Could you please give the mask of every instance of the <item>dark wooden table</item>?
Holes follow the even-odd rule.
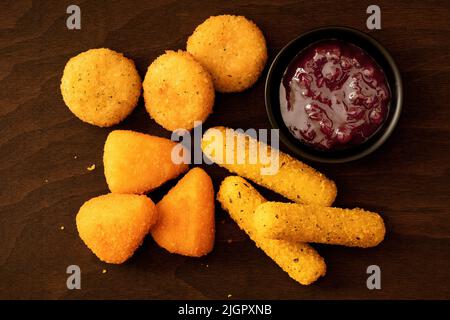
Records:
[[[8,1],[2,3],[0,17],[0,298],[99,299],[122,298],[165,299],[226,299],[230,293],[232,298],[279,299],[409,299],[450,298],[450,63],[450,3],[446,1],[376,1],[382,10],[382,30],[370,31],[366,29],[366,9],[373,1],[259,1],[147,1],[78,1],[82,14],[82,30],[70,31],[66,28],[66,8],[73,1]],[[75,216],[80,205],[90,198],[107,192],[102,163],[102,148],[107,135],[112,129],[125,128],[166,137],[171,135],[148,117],[141,100],[135,111],[121,124],[112,128],[99,128],[83,123],[70,113],[60,97],[59,84],[64,65],[70,57],[90,48],[107,47],[124,53],[136,62],[140,75],[144,76],[149,63],[167,49],[184,49],[186,40],[196,26],[209,16],[224,13],[241,14],[254,20],[266,35],[269,51],[269,64],[281,47],[297,35],[311,28],[328,25],[345,25],[370,33],[391,51],[402,72],[405,88],[404,110],[400,122],[393,135],[376,153],[360,161],[338,165],[313,165],[336,181],[339,190],[336,205],[347,207],[359,206],[381,212],[387,224],[388,236],[379,247],[365,250],[326,246],[315,246],[327,262],[328,272],[325,278],[310,286],[302,286],[292,280],[254,245],[221,209],[217,209],[217,239],[214,251],[204,258],[194,259],[170,254],[161,249],[148,237],[134,256],[123,265],[108,265],[101,262],[88,250],[77,235]],[[204,126],[224,125],[236,128],[269,128],[263,98],[265,72],[255,86],[243,93],[218,95],[214,110]],[[68,290],[66,286],[66,266],[78,264],[82,272],[82,290]],[[368,290],[366,268],[373,264],[379,265],[382,273],[382,290]],[[213,178],[216,190],[228,171],[209,165],[206,170]],[[156,202],[175,182],[171,182],[150,195]],[[92,172],[85,169],[92,164],[97,166]],[[278,198],[266,190],[266,195],[272,199]]]

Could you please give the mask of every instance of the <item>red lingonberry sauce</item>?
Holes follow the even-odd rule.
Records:
[[[328,40],[313,44],[300,52],[289,65],[285,72],[280,87],[280,103],[282,118],[289,130],[297,139],[319,150],[339,150],[363,143],[369,138],[381,127],[387,116],[390,94],[385,75],[377,63],[362,49],[352,44],[337,40]]]

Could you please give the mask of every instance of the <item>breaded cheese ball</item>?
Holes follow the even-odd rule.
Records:
[[[189,171],[163,198],[157,205],[159,216],[158,222],[151,231],[151,235],[158,245],[170,252],[193,257],[199,257],[208,254],[214,247],[215,229],[214,191],[211,179],[207,173],[202,169],[197,167]]]
[[[141,80],[133,61],[112,50],[104,48],[94,49],[83,52],[72,58],[68,61],[64,69],[60,87],[64,102],[72,112],[80,119],[85,122],[102,127],[107,127],[118,123],[130,114],[137,104],[141,90]]]
[[[101,260],[108,263],[117,264],[123,263],[130,257],[141,244],[144,238],[155,223],[157,219],[157,210],[155,205],[148,197],[139,195],[117,194],[108,194],[93,198],[85,202],[80,209],[76,217],[76,223],[80,238],[81,238],[90,250]]]
[[[115,193],[127,193],[142,194],[152,190],[158,187],[167,181],[176,177],[188,169],[188,165],[184,162],[178,163],[172,157],[172,153],[177,154],[187,152],[182,146],[168,139],[127,130],[115,130],[110,133],[107,138],[104,147],[104,154],[103,156],[105,177],[110,190]],[[176,152],[176,146],[181,147],[181,152]]]
[[[216,90],[220,92],[240,92],[250,87],[256,82],[264,68],[267,58],[267,51],[266,42],[263,34],[256,24],[242,16],[227,15],[211,16],[197,27],[192,35],[188,38],[187,45],[187,50],[211,73]]]
[[[144,97],[146,109],[150,115],[156,122],[169,131],[173,131],[177,129],[193,129],[195,121],[199,121],[204,122],[212,111],[215,94],[212,79],[209,73],[188,53],[181,50],[177,52],[173,51],[166,51],[166,53],[158,57],[148,68],[143,84]]]

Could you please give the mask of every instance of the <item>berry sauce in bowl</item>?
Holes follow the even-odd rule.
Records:
[[[282,118],[292,135],[301,141],[319,150],[328,150],[343,149],[363,143],[379,129],[387,117],[390,94],[386,78],[380,66],[362,49],[352,44],[337,40],[326,40],[311,45],[300,52],[288,66],[280,84],[280,105]]]
[[[266,109],[270,123],[274,129],[278,129],[280,139],[287,148],[300,158],[323,163],[342,163],[359,159],[373,152],[381,146],[392,133],[400,117],[403,100],[403,86],[399,70],[393,58],[385,48],[369,35],[349,27],[322,27],[304,33],[293,40],[280,50],[270,66],[266,79],[265,94]]]

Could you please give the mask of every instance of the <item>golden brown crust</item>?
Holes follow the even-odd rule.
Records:
[[[295,204],[291,203],[271,202],[266,202],[257,208],[255,214],[255,224],[258,234],[266,238],[340,245],[366,248],[378,245],[384,238],[385,232],[385,228],[383,220],[378,214],[360,209],[346,209]]]
[[[204,122],[212,111],[215,95],[213,83],[210,75],[189,53],[182,51],[166,51],[166,53],[158,57],[148,68],[143,84],[144,97],[146,109],[150,115],[155,121],[166,129],[172,131],[179,129],[193,129],[195,121],[199,121]]]
[[[188,165],[183,163],[179,164],[175,164],[172,160],[172,151],[177,143],[164,138],[126,130],[115,130],[110,133],[107,138],[105,143],[103,156],[105,177],[108,185],[111,191],[117,193],[127,193],[142,194],[152,190],[158,187],[167,181],[176,177],[188,169]]]
[[[108,194],[93,198],[85,202],[80,209],[76,217],[76,223],[78,232],[80,237],[99,259],[107,263],[120,264],[127,260],[141,244],[145,236],[148,232],[150,228],[157,220],[157,212],[156,207],[152,201],[146,196],[117,194]]]
[[[151,235],[158,245],[170,252],[187,256],[198,257],[205,255],[212,251],[214,245],[215,229],[215,224],[214,191],[211,179],[207,173],[202,169],[197,167],[190,170],[164,197],[157,205],[159,216],[158,222],[152,230]]]
[[[191,53],[211,74],[213,78],[215,89],[221,92],[237,92],[242,91],[252,86],[258,79],[264,67],[267,60],[267,51],[265,39],[260,29],[251,21],[242,16],[227,15],[211,16],[197,27],[194,32],[189,38],[187,42],[187,51]]]
[[[140,95],[141,87],[141,80],[133,61],[112,50],[104,48],[94,49],[83,52],[72,58],[66,64],[62,78],[60,88],[64,101],[70,110],[80,119],[85,122],[102,127],[107,127],[118,123],[128,116],[137,104]]]
[[[315,281],[326,273],[326,266],[323,259],[312,247],[305,243],[268,239],[260,236],[256,231],[254,224],[254,212],[257,207],[266,201],[247,181],[240,177],[235,176],[231,176],[224,179],[217,195],[217,199],[221,204],[223,209],[227,211],[240,228],[245,231],[256,244],[261,249],[295,280],[304,285],[309,285]]]
[[[243,137],[244,134],[231,129],[220,127],[214,127],[206,131],[203,136],[202,143],[202,150],[209,158],[221,166],[239,175],[276,192],[297,203],[314,204],[325,206],[330,206],[333,202],[336,196],[337,191],[335,183],[327,178],[322,174],[300,161],[282,152],[279,152],[279,171],[275,174],[261,174],[261,169],[267,167],[259,162],[251,165],[249,151],[250,142],[257,142],[254,138],[245,135],[245,163],[240,164],[236,161],[230,164],[219,159],[226,159],[224,155],[227,142],[225,138],[226,129],[235,136],[235,145],[239,137]],[[217,140],[214,138],[217,130],[221,132],[225,139]],[[273,151],[268,146],[269,154]],[[259,141],[259,145],[263,144]]]

